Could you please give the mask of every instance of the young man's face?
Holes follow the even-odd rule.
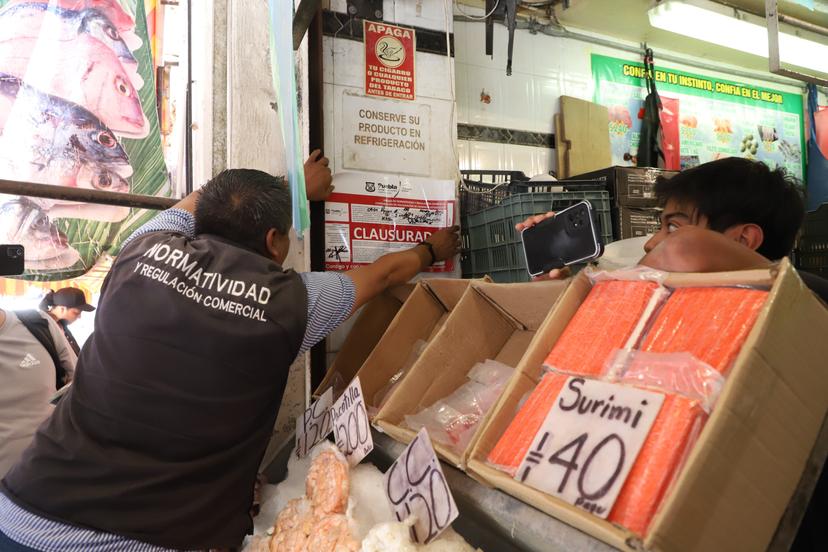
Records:
[[[661,229],[649,239],[643,247],[647,254],[673,232],[683,226],[690,225],[708,228],[708,223],[707,218],[703,215],[699,215],[694,204],[682,204],[670,198],[666,203],[661,215]]]

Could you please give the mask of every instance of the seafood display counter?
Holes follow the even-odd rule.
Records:
[[[545,514],[498,490],[482,485],[459,470],[443,463],[442,468],[460,513],[452,527],[472,545],[486,552],[524,551],[529,552],[567,552],[575,550],[582,552],[611,552],[614,548],[572,527]],[[373,430],[374,449],[364,461],[373,464],[383,471],[387,470],[406,446],[375,430]],[[294,444],[291,439],[280,449],[263,473],[271,483],[278,483],[286,477],[288,461]]]

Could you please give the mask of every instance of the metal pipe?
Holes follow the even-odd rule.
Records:
[[[0,179],[0,194],[16,195],[75,202],[119,206],[134,208],[160,210],[166,209],[177,203],[176,199],[127,193],[121,193],[90,189],[25,182]]]
[[[828,37],[828,27],[824,27],[798,18],[780,13],[778,13],[778,20],[791,26],[795,27]],[[725,0],[708,0],[711,2],[734,10],[739,11],[764,19],[766,15],[759,12],[739,6],[733,4]]]
[[[538,31],[553,37],[572,39],[596,45],[641,55],[641,48],[606,39],[599,38],[574,32],[564,29],[559,29],[549,25],[543,25],[520,20],[516,23],[518,29]],[[783,85],[796,87],[804,89],[801,83],[786,79],[780,78],[772,74],[763,74],[753,73],[733,68],[717,66],[681,57],[663,53],[658,53],[658,59],[681,64],[709,71],[713,71],[750,79],[757,79]],[[461,16],[455,16],[454,21],[479,23],[478,21],[470,20]]]

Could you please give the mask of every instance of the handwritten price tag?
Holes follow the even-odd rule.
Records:
[[[348,460],[349,465],[353,466],[357,464],[373,450],[373,442],[360,383],[358,376],[350,384],[343,394],[334,404],[331,410],[335,440],[338,447]]]
[[[567,381],[534,440],[529,452],[518,469],[516,479],[532,487],[565,500],[602,518],[607,517],[632,467],[664,400],[663,394],[615,384],[575,377],[571,377]]]
[[[459,513],[425,428],[423,428],[391,467],[385,475],[386,495],[398,521],[402,521],[413,515],[416,522],[411,529],[411,537],[414,542],[428,544],[452,523]]]
[[[296,451],[299,458],[305,457],[313,446],[325,439],[332,429],[330,409],[331,407],[333,390],[330,388],[324,392],[322,396],[307,409],[296,421]]]

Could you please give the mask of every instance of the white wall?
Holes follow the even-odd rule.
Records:
[[[525,30],[515,31],[512,76],[505,75],[506,61],[507,31],[503,25],[494,24],[494,58],[485,55],[484,23],[457,21],[455,27],[458,122],[463,123],[554,134],[553,115],[559,111],[559,97],[564,94],[592,101],[595,92],[591,68],[591,53],[638,61],[641,57],[626,51],[592,44],[583,41],[554,37],[540,33],[534,35]],[[461,140],[459,146],[460,168],[522,170],[530,176],[556,169],[554,151],[543,148]],[[801,88],[729,75],[722,64],[722,72],[706,71],[692,66],[659,61],[656,50],[656,64],[684,71],[721,77],[788,92],[801,93]],[[487,105],[479,99],[483,89],[491,96],[491,103]],[[471,14],[481,14],[468,7],[463,8]]]
[[[438,179],[454,179],[457,175],[458,160],[456,145],[456,115],[453,90],[454,80],[454,60],[446,56],[417,52],[415,63],[415,101],[405,103],[429,105],[431,109],[431,140],[428,146],[431,152],[430,177]],[[325,150],[334,172],[343,170],[343,114],[342,99],[345,91],[364,95],[364,42],[326,36],[323,40]],[[385,0],[383,18],[386,23],[406,25],[440,31],[451,30],[453,26],[451,0]],[[353,317],[327,339],[328,365],[340,349],[355,317]],[[332,0],[330,10],[341,13],[347,13],[346,0]]]

